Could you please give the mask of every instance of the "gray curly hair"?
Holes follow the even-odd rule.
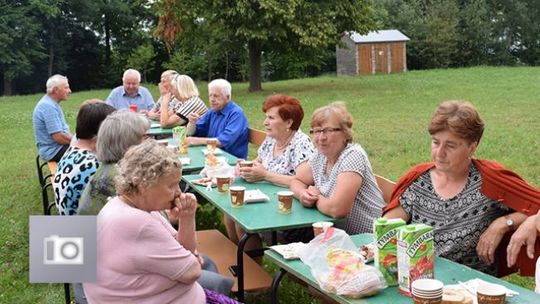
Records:
[[[181,161],[177,158],[176,154],[167,148],[160,145],[154,140],[149,139],[138,145],[130,147],[124,157],[119,161],[115,181],[117,195],[134,194],[138,193],[138,187],[141,186],[149,187],[157,184],[162,177],[171,174],[176,170],[181,170]]]

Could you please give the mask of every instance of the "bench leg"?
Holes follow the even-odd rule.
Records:
[[[278,292],[279,284],[283,277],[287,272],[287,271],[281,268],[279,268],[281,269],[277,272],[272,281],[271,290],[271,304],[278,304]]]
[[[243,256],[245,244],[246,244],[248,240],[253,234],[247,233],[245,233],[240,240],[238,244],[237,253],[237,263],[236,272],[238,280],[238,299],[240,302],[244,302],[244,273]]]

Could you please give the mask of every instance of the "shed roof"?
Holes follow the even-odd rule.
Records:
[[[410,41],[410,39],[398,30],[393,29],[391,30],[382,30],[369,32],[367,35],[361,35],[353,31],[349,33],[349,37],[356,43],[362,43],[385,42]]]

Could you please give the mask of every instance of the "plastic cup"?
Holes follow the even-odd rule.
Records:
[[[230,186],[230,177],[226,176],[218,176],[217,178],[216,176],[217,186],[217,190],[222,193],[228,191]]]
[[[130,105],[129,106],[130,111],[135,112],[135,113],[138,112],[138,106],[134,104]]]
[[[207,150],[210,152],[212,152],[216,150],[217,146],[217,139],[215,138],[209,138],[211,139],[207,139]]]
[[[279,212],[283,214],[287,214],[291,213],[292,210],[293,192],[289,191],[280,191],[277,193],[278,197],[278,208]]]
[[[314,235],[314,237],[318,236],[319,234],[323,233],[329,228],[333,226],[333,223],[331,222],[317,222],[312,224]]]
[[[477,290],[477,298],[478,304],[501,304],[505,303],[506,299],[506,289],[504,286],[496,284],[481,284]]]
[[[253,165],[253,161],[244,160],[242,161],[241,161],[238,163],[240,167],[252,167]]]
[[[238,208],[243,207],[244,203],[245,187],[239,186],[232,186],[234,187],[230,187],[229,191],[230,191],[231,202],[231,206],[234,208]]]

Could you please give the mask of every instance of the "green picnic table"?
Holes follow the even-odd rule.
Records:
[[[310,268],[298,259],[294,260],[286,260],[279,254],[273,250],[266,250],[265,255],[268,260],[281,268],[274,277],[272,285],[272,303],[278,303],[278,291],[279,283],[284,274],[289,273],[303,281],[340,303],[367,304],[389,304],[412,303],[412,299],[399,293],[397,286],[388,287],[377,294],[373,296],[359,299],[352,299],[322,291],[312,275]],[[444,258],[435,257],[435,278],[441,281],[446,285],[455,284],[477,278],[490,282],[503,285],[515,291],[519,292],[519,295],[507,298],[507,304],[514,304],[540,303],[540,295],[526,289],[460,264],[451,261]],[[351,236],[354,243],[359,246],[374,242],[372,234],[360,234]]]
[[[238,278],[238,298],[242,303],[244,299],[243,256],[243,251],[246,241],[254,234],[264,232],[272,232],[289,229],[311,226],[312,223],[320,221],[328,221],[335,222],[336,220],[319,212],[317,209],[303,207],[297,199],[293,199],[292,210],[290,214],[279,214],[278,207],[277,192],[289,189],[274,185],[268,182],[263,182],[249,183],[240,178],[236,179],[233,186],[243,186],[248,190],[260,190],[269,197],[269,201],[265,202],[261,202],[249,203],[240,208],[235,208],[231,207],[230,196],[229,192],[220,193],[215,189],[208,191],[206,187],[194,184],[193,181],[201,177],[197,175],[187,175],[182,178],[193,189],[218,208],[218,209],[238,223],[246,233],[239,241],[237,255],[237,264],[235,268],[236,274]]]

